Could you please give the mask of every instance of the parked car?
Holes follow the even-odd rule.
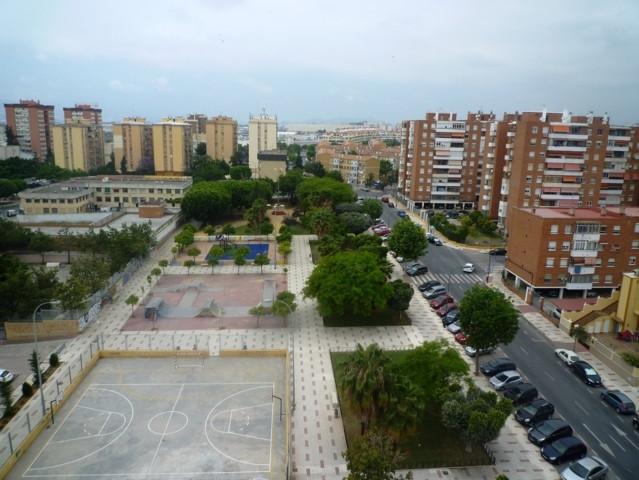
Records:
[[[436,312],[439,317],[443,317],[449,313],[447,312],[453,311],[458,309],[458,306],[453,302],[449,303],[447,303],[443,305],[436,310]]]
[[[381,236],[385,236],[390,234],[391,232],[391,230],[387,227],[381,227],[377,229],[376,229],[373,231],[376,235]]]
[[[538,391],[531,383],[519,383],[517,384],[512,384],[505,387],[502,392],[505,397],[511,400],[514,406],[524,405],[534,400],[538,397]]]
[[[402,210],[398,210],[397,213],[398,217],[402,218],[406,218],[407,217],[407,213],[406,212]]]
[[[449,218],[453,219],[457,219],[459,216],[459,212],[455,211],[448,211],[446,215]]]
[[[430,306],[434,309],[438,309],[439,308],[445,304],[452,303],[454,303],[454,299],[447,293],[445,293],[433,299],[429,302]]]
[[[507,250],[504,248],[497,248],[489,251],[489,254],[495,256],[502,256],[507,254]]]
[[[0,369],[0,383],[6,383],[11,382],[14,378],[14,374],[8,370]]]
[[[460,345],[465,345],[467,338],[464,332],[462,331],[459,332],[454,335],[455,342],[456,340]]]
[[[572,364],[571,367],[576,376],[579,378],[587,385],[595,387],[602,385],[601,378],[594,368],[588,363],[584,361],[577,361]]]
[[[459,311],[456,309],[450,311],[442,318],[442,322],[444,326],[447,326],[459,320]]]
[[[484,375],[489,376],[493,376],[501,372],[509,370],[516,370],[516,365],[513,361],[506,357],[501,357],[489,361],[485,363],[480,366],[480,370]]]
[[[464,350],[467,355],[471,357],[475,357],[477,354],[477,350],[474,348],[470,346],[465,346]],[[490,354],[494,352],[494,348],[490,347],[489,348],[481,349],[479,350],[479,354],[480,356]]]
[[[592,456],[587,456],[572,463],[565,469],[561,473],[561,480],[600,480],[605,478],[609,470],[608,465],[599,458]]]
[[[435,237],[434,237],[432,242],[430,242],[436,246],[442,246],[443,244],[443,243],[439,238]]]
[[[573,363],[581,360],[579,356],[573,351],[565,349],[556,349],[555,352],[556,356],[566,364],[566,365],[571,366]]]
[[[405,272],[408,276],[412,276],[423,275],[427,273],[428,273],[428,268],[427,266],[420,263],[414,263],[405,268]]]
[[[635,414],[632,419],[632,425],[634,429],[639,431],[639,415]]]
[[[388,203],[388,207],[391,208],[395,208],[395,204],[394,203],[389,201]]]
[[[384,203],[388,203],[389,201],[389,197],[385,196],[383,196],[382,195],[381,200]]]
[[[430,280],[432,281],[427,281],[418,286],[418,291],[423,292],[435,286],[438,286],[442,284],[439,281],[435,280]]]
[[[452,323],[447,326],[447,330],[451,333],[454,334],[458,333],[463,330],[459,322],[460,321],[455,321],[457,322]]]
[[[404,258],[400,256],[398,256],[396,252],[392,251],[387,252],[400,263],[404,262]]]
[[[496,391],[501,391],[508,385],[524,382],[521,376],[518,371],[512,370],[507,370],[496,375],[490,378],[489,382]]]
[[[542,398],[537,398],[527,405],[520,407],[515,413],[515,419],[521,424],[525,426],[531,426],[548,419],[551,418],[555,410],[553,404]]]
[[[445,287],[441,285],[437,285],[439,286],[435,286],[430,289],[423,292],[422,293],[423,297],[427,299],[427,300],[431,300],[447,292]]]
[[[556,465],[585,457],[587,453],[587,447],[581,440],[573,436],[567,436],[559,439],[541,448],[541,454],[543,458],[552,464]]]
[[[528,439],[534,444],[538,446],[542,446],[564,437],[572,435],[573,431],[569,424],[563,420],[559,419],[548,419],[536,425],[528,431]]]
[[[463,266],[462,271],[465,273],[473,273],[475,270],[475,266],[471,263],[467,263]]]
[[[633,414],[636,412],[636,408],[634,402],[626,395],[622,392],[618,390],[607,390],[602,392],[600,396],[602,400],[611,405],[615,409],[617,413],[622,414]]]

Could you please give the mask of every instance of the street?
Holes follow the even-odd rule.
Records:
[[[500,352],[482,358],[482,363],[492,358],[506,355],[514,361],[525,378],[538,389],[540,396],[554,404],[556,411],[554,418],[563,417],[572,427],[576,436],[584,440],[589,448],[589,454],[598,456],[608,464],[612,472],[607,478],[635,479],[639,470],[639,436],[632,428],[630,416],[621,416],[600,400],[601,389],[594,389],[583,384],[554,354],[554,349],[567,346],[554,346],[521,315],[519,331],[512,343],[502,347]],[[417,285],[428,279],[436,279],[446,286],[453,297],[459,302],[465,291],[478,281],[485,279],[488,266],[488,254],[447,246],[445,241],[443,246],[428,245],[428,253],[418,259],[429,267],[429,273],[412,279]],[[397,209],[391,209],[384,203],[383,219],[390,227],[398,220]],[[503,270],[504,257],[492,256],[491,261],[491,271],[496,272]],[[465,262],[475,263],[476,274],[462,274],[461,268]]]

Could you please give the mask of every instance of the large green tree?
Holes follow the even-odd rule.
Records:
[[[460,319],[461,326],[466,335],[468,345],[478,350],[496,347],[500,344],[508,344],[513,340],[518,330],[518,312],[512,304],[503,293],[496,289],[485,285],[476,284],[467,290],[459,305]],[[475,373],[478,375],[479,355],[475,355]]]
[[[252,173],[250,168],[246,165],[235,165],[230,168],[230,175],[231,179],[238,180],[247,180],[251,178]]]
[[[33,234],[30,239],[29,244],[29,250],[35,251],[41,255],[41,263],[44,264],[45,262],[45,253],[53,250],[57,247],[56,243],[52,237],[43,233],[38,231]]]
[[[304,223],[320,238],[321,238],[330,232],[335,226],[337,219],[331,208],[314,208],[307,212],[304,217]]]
[[[383,210],[382,204],[379,200],[373,199],[365,199],[362,203],[361,207],[363,212],[369,215],[371,219],[375,219],[382,216]]]
[[[324,178],[315,177],[305,179],[296,187],[296,196],[304,210],[314,207],[331,207],[340,203],[348,203],[354,200],[354,193],[349,185],[330,178]]]
[[[18,188],[14,182],[10,180],[6,179],[0,178],[0,198],[10,197],[18,192]]]
[[[266,218],[267,208],[267,204],[265,200],[261,198],[256,198],[253,202],[250,208],[246,210],[245,214],[245,218],[248,222],[249,226],[255,230],[258,230],[260,225],[264,222]]]
[[[289,170],[286,174],[280,176],[278,180],[278,187],[280,192],[286,195],[290,195],[291,200],[296,200],[295,195],[297,186],[304,180],[303,171],[300,169]]]
[[[366,251],[346,251],[322,258],[308,279],[304,291],[305,296],[317,299],[320,314],[328,317],[350,315],[361,317],[370,315],[376,310],[385,308],[392,293],[391,287],[387,283],[387,273],[374,254]]]
[[[70,274],[78,283],[84,285],[90,294],[91,294],[105,287],[108,279],[111,275],[109,262],[105,258],[94,256],[86,256],[77,259],[71,264]]]
[[[231,207],[231,192],[220,182],[201,182],[194,185],[187,191],[182,200],[181,205],[182,211],[187,218],[192,218],[207,223],[214,223],[225,217],[230,213]]]
[[[366,214],[355,212],[343,212],[338,217],[339,222],[344,226],[347,232],[355,234],[359,234],[367,230],[371,225],[371,218]]]
[[[314,161],[308,161],[304,166],[304,171],[317,177],[323,177],[326,175],[326,171],[324,167],[320,162]]]
[[[394,310],[400,311],[404,311],[408,309],[414,293],[413,287],[409,284],[400,279],[396,279],[388,284],[392,288],[392,293],[389,299],[388,306]]]
[[[347,463],[348,475],[344,480],[409,480],[413,478],[412,473],[403,476],[395,473],[402,456],[393,443],[392,439],[380,431],[372,430],[357,438],[350,444],[348,450],[343,455]]]
[[[394,225],[388,240],[388,247],[398,255],[408,260],[413,260],[419,257],[425,253],[427,249],[427,240],[423,228],[406,218],[399,221]]]

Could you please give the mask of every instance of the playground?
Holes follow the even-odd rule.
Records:
[[[285,274],[257,274],[225,275],[195,274],[193,275],[163,275],[158,281],[144,300],[134,311],[132,315],[122,329],[126,331],[220,329],[270,328],[283,327],[285,323],[284,319],[270,315],[258,317],[249,314],[250,309],[258,305],[270,307],[277,293],[287,289],[287,279]]]
[[[239,480],[277,478],[285,478],[287,420],[286,415],[285,362],[283,357],[243,358],[206,357],[200,366],[190,364],[180,367],[170,358],[101,359],[59,412],[55,424],[45,430],[19,461],[7,478],[12,479],[106,478],[169,479],[177,480],[230,478]]]
[[[224,254],[217,259],[220,264],[233,263],[234,255],[235,250],[240,247],[247,247],[248,253],[245,258],[248,264],[252,263],[255,258],[258,254],[266,254],[269,258],[272,265],[276,258],[276,246],[274,243],[262,241],[236,241],[215,240],[211,241],[196,241],[188,248],[195,247],[202,253],[195,257],[195,261],[196,265],[207,265],[211,254],[212,247],[222,247]],[[183,265],[185,260],[193,260],[186,252],[188,249],[178,254],[172,264],[175,265]]]

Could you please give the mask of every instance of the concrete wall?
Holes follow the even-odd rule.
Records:
[[[40,322],[36,322],[37,335],[40,340],[64,337],[73,337],[79,333],[78,320],[45,320]],[[29,341],[33,340],[33,326],[32,322],[4,322],[7,341]]]

